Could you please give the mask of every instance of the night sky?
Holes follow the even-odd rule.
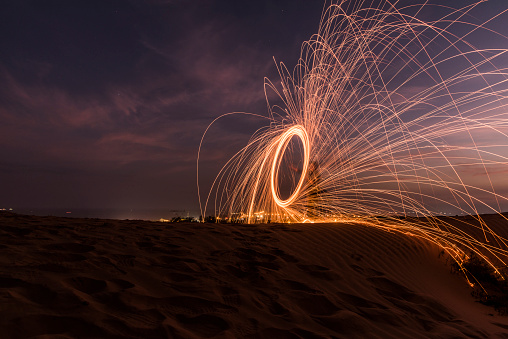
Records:
[[[188,1],[184,0],[118,1],[40,1],[12,0],[3,2],[0,14],[0,207],[18,210],[62,208],[68,209],[97,208],[188,210],[194,215],[199,211],[195,181],[197,150],[202,133],[214,118],[224,113],[239,111],[267,114],[263,83],[264,76],[276,81],[277,75],[273,58],[292,68],[298,59],[301,43],[317,31],[324,2],[307,0],[267,1]],[[235,117],[223,120],[210,131],[202,159],[203,183],[209,182],[223,163],[246,143],[253,132],[265,123],[262,119]],[[508,6],[504,0],[492,0],[477,7],[473,21],[479,22],[494,15]],[[488,26],[508,36],[506,15]],[[497,41],[482,41],[480,36],[476,42],[495,45]],[[452,5],[470,3],[456,0]]]

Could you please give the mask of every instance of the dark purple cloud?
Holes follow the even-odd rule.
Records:
[[[218,115],[232,111],[256,111],[263,114],[267,109],[263,95],[263,76],[274,76],[272,56],[297,58],[300,42],[316,28],[322,6],[299,1],[241,3],[230,1],[77,1],[20,1],[4,4],[0,20],[1,51],[0,58],[0,80],[3,84],[0,94],[0,172],[4,183],[0,196],[0,205],[23,208],[42,207],[101,207],[160,208],[198,210],[195,183],[195,162],[199,141],[206,126]],[[238,148],[259,125],[249,119],[232,118],[213,129],[216,134],[203,155],[203,164],[216,164]],[[292,23],[301,13],[312,14],[298,25]]]

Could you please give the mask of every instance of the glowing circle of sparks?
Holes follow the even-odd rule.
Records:
[[[303,184],[308,167],[310,154],[309,139],[308,135],[304,127],[300,125],[295,125],[290,128],[284,133],[280,137],[278,141],[278,146],[275,152],[271,170],[271,190],[274,201],[277,205],[283,208],[292,204],[297,197]],[[279,168],[286,149],[293,136],[297,136],[301,141],[303,145],[303,166],[301,175],[298,183],[294,191],[288,199],[284,200],[280,198],[276,184],[278,182]]]

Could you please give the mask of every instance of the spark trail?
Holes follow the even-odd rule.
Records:
[[[460,263],[468,250],[475,252],[495,267],[493,261],[504,263],[507,253],[506,240],[495,233],[478,216],[471,222],[450,223],[435,216],[443,209],[458,214],[500,213],[502,206],[508,206],[506,196],[496,192],[495,172],[508,170],[508,69],[496,65],[507,61],[507,48],[477,49],[467,39],[479,31],[496,36],[482,24],[472,24],[468,19],[479,3],[458,10],[440,6],[441,17],[433,21],[419,20],[419,15],[428,5],[412,6],[400,9],[388,1],[334,1],[325,7],[317,33],[303,43],[299,62],[291,73],[281,62],[278,66],[280,84],[265,80],[265,92],[270,91],[278,96],[277,105],[268,103],[267,127],[256,132],[248,144],[229,160],[219,173],[203,203],[202,214],[212,205],[216,216],[239,222],[354,222],[427,239],[442,247]],[[460,27],[461,35],[453,33],[456,27]]]

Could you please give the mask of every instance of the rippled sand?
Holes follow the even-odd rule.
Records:
[[[0,218],[0,329],[1,338],[124,338],[390,338],[508,337],[508,317],[498,316],[493,309],[475,302],[463,277],[451,273],[448,260],[437,247],[419,239],[352,224],[251,225],[175,224],[148,222],[25,216],[2,212]],[[500,228],[503,221],[492,219]]]

